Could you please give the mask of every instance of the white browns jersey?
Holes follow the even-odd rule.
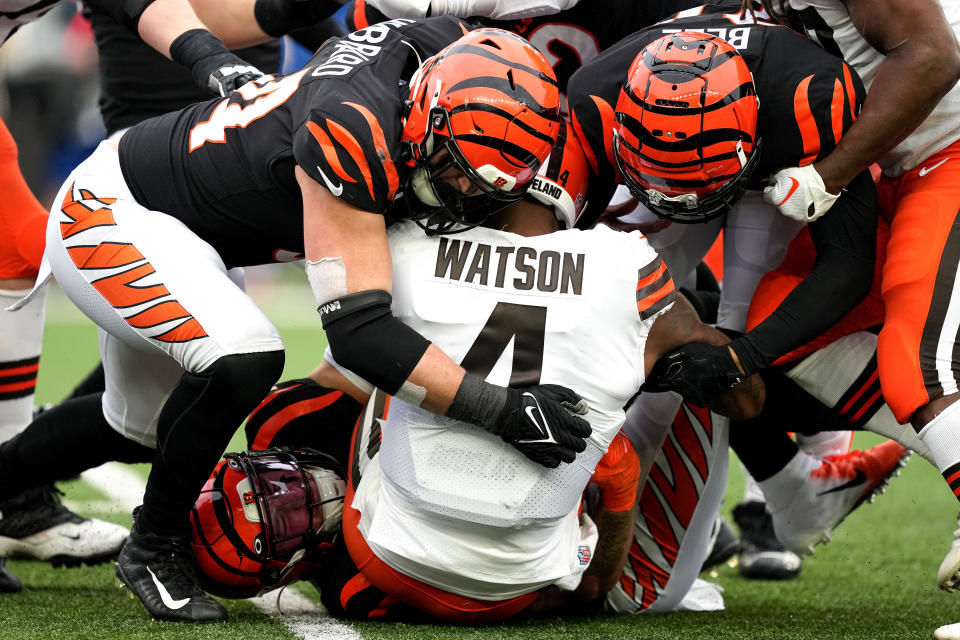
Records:
[[[808,35],[829,51],[841,57],[856,70],[868,90],[885,56],[872,47],[855,28],[851,17],[842,0],[789,0],[792,8],[800,12]],[[925,159],[960,138],[960,83],[947,93],[919,127],[880,161],[884,174],[890,177],[897,177],[919,165]],[[953,31],[960,37],[960,3],[956,0],[940,0],[940,4]]]
[[[370,473],[364,474],[355,504],[362,514],[361,527],[372,549],[394,568],[446,590],[489,600],[505,599],[583,572],[593,545],[584,542],[577,515],[582,495],[595,466],[624,422],[623,407],[644,381],[643,353],[648,333],[655,319],[673,303],[673,284],[659,257],[640,233],[625,234],[602,227],[589,231],[570,230],[532,238],[481,228],[450,236],[428,237],[411,221],[392,226],[389,235],[394,270],[393,313],[428,338],[469,371],[499,385],[564,384],[580,394],[588,404],[592,433],[586,450],[573,462],[550,470],[531,461],[502,439],[472,425],[439,417],[394,398],[383,429],[379,459],[378,498],[363,489]],[[456,577],[437,575],[456,567]]]
[[[60,0],[0,0],[0,44],[6,41],[13,32],[21,26],[35,20],[50,10]]]

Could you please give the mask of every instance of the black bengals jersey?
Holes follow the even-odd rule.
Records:
[[[108,135],[151,117],[182,108],[195,102],[209,100],[211,95],[195,85],[188,69],[158,53],[112,14],[110,3],[100,0],[84,0],[82,14],[90,20],[98,52],[100,96],[99,107]],[[233,51],[241,58],[266,73],[274,73],[280,68],[281,40],[273,40],[257,46]]]
[[[521,35],[540,50],[554,69],[561,92],[565,92],[570,76],[581,66],[596,58],[599,53],[631,33],[685,9],[703,4],[701,0],[582,0],[572,8],[555,14],[515,20],[495,20],[487,18],[474,18],[480,25],[504,29]],[[360,28],[387,19],[384,15],[364,2],[351,2],[345,15],[348,29]]]
[[[217,249],[227,266],[262,264],[303,252],[302,198],[294,173],[296,165],[336,196],[365,211],[384,213],[409,171],[401,157],[401,112],[408,95],[407,80],[424,60],[469,31],[469,25],[452,17],[423,20],[392,20],[326,42],[300,71],[284,76],[267,77],[248,84],[225,99],[212,100],[145,121],[127,131],[120,141],[120,162],[124,177],[138,203],[181,219],[194,232]]]
[[[853,122],[866,95],[859,77],[842,60],[826,53],[815,43],[788,28],[765,21],[754,22],[749,15],[742,19],[737,11],[738,4],[715,4],[688,10],[625,38],[575,74],[571,80],[568,99],[572,119],[583,144],[593,175],[586,217],[592,222],[602,211],[611,194],[617,177],[612,154],[612,133],[614,110],[629,68],[637,54],[649,43],[669,33],[683,30],[705,32],[725,40],[735,47],[751,71],[759,101],[757,137],[763,140],[759,164],[753,174],[753,188],[763,188],[769,175],[785,167],[807,164],[828,154]]]
[[[632,61],[647,44],[667,34],[683,30],[711,33],[735,46],[752,73],[759,102],[757,137],[763,141],[759,160],[749,188],[763,189],[770,174],[784,168],[809,164],[831,152],[854,121],[866,94],[858,75],[843,62],[796,32],[758,17],[756,23],[749,14],[741,19],[738,2],[707,5],[686,11],[625,38],[575,73],[570,82],[568,98],[574,128],[580,138],[591,169],[587,209],[578,221],[578,226],[590,227],[606,207],[619,180],[613,157],[612,140],[615,106]],[[871,280],[875,253],[877,206],[873,183],[866,171],[849,186],[826,215],[808,226],[818,252],[817,266],[807,279],[794,290],[775,313],[748,335],[752,360],[762,366],[824,332],[869,292],[862,285]]]

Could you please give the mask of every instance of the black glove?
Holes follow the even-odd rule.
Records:
[[[561,462],[572,463],[578,454],[586,449],[585,439],[593,432],[588,422],[577,416],[586,414],[587,407],[581,398],[571,390],[563,386],[548,384],[517,389],[508,388],[507,402],[495,424],[482,426],[515,447],[528,458],[546,467],[557,468]]]
[[[491,384],[474,375],[466,374],[446,415],[450,417],[469,422],[497,435],[515,447],[530,459],[546,467],[555,468],[562,462],[572,463],[578,453],[586,449],[586,440],[592,430],[588,422],[577,416],[587,413],[586,403],[574,392],[564,386],[549,384],[514,389]]]
[[[194,81],[198,86],[222,97],[251,80],[264,75],[257,68],[250,65],[228,50],[222,42],[205,29],[192,29],[183,33],[174,40],[170,47],[171,58],[189,70]]]
[[[708,407],[714,399],[741,381],[745,377],[736,364],[727,345],[713,345],[705,343],[693,342],[682,346],[676,350],[658,359],[642,387],[643,391],[657,392],[662,391],[674,391],[681,394],[686,402],[699,406]]]
[[[235,60],[228,61],[209,74],[207,85],[208,90],[223,97],[252,80],[262,77],[264,74],[257,68],[247,64],[234,55]]]

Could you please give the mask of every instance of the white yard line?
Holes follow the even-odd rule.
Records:
[[[264,613],[282,623],[291,633],[305,640],[362,640],[362,636],[351,627],[332,618],[323,607],[292,588],[285,588],[279,595],[275,592],[248,600]],[[120,511],[130,513],[135,506],[141,503],[145,482],[144,478],[128,466],[118,463],[109,463],[85,472],[81,475],[85,481],[110,498],[108,501],[84,502],[71,502],[81,513],[93,511],[105,512]]]
[[[332,618],[322,606],[310,600],[292,588],[286,588],[280,592],[279,609],[277,591],[249,600],[266,614],[282,622],[291,633],[306,640],[362,640],[362,636],[352,628]]]

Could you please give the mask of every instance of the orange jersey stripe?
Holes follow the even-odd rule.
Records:
[[[365,12],[366,6],[365,0],[355,0],[354,6],[353,17],[354,24],[356,31],[370,26],[369,22],[367,21]]]
[[[100,226],[114,225],[115,221],[111,210],[106,207],[100,207],[93,209],[73,199],[74,186],[72,183],[61,204],[61,209],[73,222],[60,222],[61,235],[64,239],[88,229]],[[91,197],[95,202],[108,205],[114,202],[116,198],[98,199]]]
[[[277,433],[294,419],[320,410],[332,404],[343,396],[343,391],[332,391],[318,397],[296,402],[286,407],[264,422],[258,431],[252,447],[255,450],[266,449]],[[280,391],[287,391],[298,387],[287,387]]]
[[[338,155],[332,141],[323,129],[317,124],[309,120],[306,124],[308,129],[320,145],[322,151],[327,161],[338,176],[342,179],[351,182],[356,182],[356,180],[349,176],[341,165]]]
[[[596,175],[599,171],[597,160],[590,145],[585,143],[586,137],[578,120],[575,113],[572,114],[572,125],[575,134],[581,142],[581,147],[588,162],[592,173]]]
[[[365,181],[372,200],[374,197],[372,179],[369,166],[362,148],[359,142],[343,127],[334,121],[328,119],[327,123],[333,136],[345,149],[357,165]]]
[[[286,387],[272,390],[250,414],[248,420],[251,418],[266,405],[270,402],[277,396],[289,390],[293,390],[303,385],[300,384],[296,384]],[[258,447],[253,447],[251,448],[255,449]]]
[[[844,93],[843,88],[839,80],[835,79],[833,93],[831,103],[831,120],[834,139],[834,143],[839,143],[843,133],[844,97]]]
[[[657,269],[651,274],[640,279],[637,284],[636,290],[638,291],[641,289],[654,283],[667,269],[666,263],[661,260]]]
[[[642,313],[645,310],[675,290],[674,282],[671,279],[659,290],[637,302],[638,311]]]
[[[602,130],[605,133],[603,137],[604,143],[604,149],[608,162],[611,166],[615,165],[613,150],[613,140],[612,135],[607,133],[613,131],[615,123],[615,112],[613,107],[608,103],[599,97],[590,95],[596,105],[601,118]]]
[[[810,83],[813,77],[812,75],[803,79],[797,88],[794,97],[794,115],[801,135],[804,156],[798,164],[802,166],[812,163],[815,159],[819,152],[819,134],[816,121],[810,107],[808,92]]]
[[[126,266],[144,260],[144,256],[131,244],[124,243],[105,242],[95,246],[84,246],[68,247],[67,251],[75,265],[82,269],[89,269],[112,268]]]
[[[142,311],[125,319],[129,324],[137,328],[148,328],[158,326],[172,321],[190,317],[190,314],[183,307],[180,303],[175,300],[167,300]]]
[[[399,176],[393,161],[389,153],[384,133],[379,123],[371,111],[362,105],[350,102],[346,102],[345,104],[354,108],[361,113],[370,127],[376,149],[379,157],[383,163],[383,167],[388,181],[389,197],[391,200],[399,188]]]
[[[90,282],[114,308],[131,307],[148,302],[169,294],[168,288],[161,284],[138,286],[134,283],[156,272],[150,263],[146,263],[128,270]]]
[[[185,342],[207,336],[206,332],[195,318],[190,317],[188,320],[174,328],[162,334],[152,337],[153,339],[164,342],[173,343]]]

